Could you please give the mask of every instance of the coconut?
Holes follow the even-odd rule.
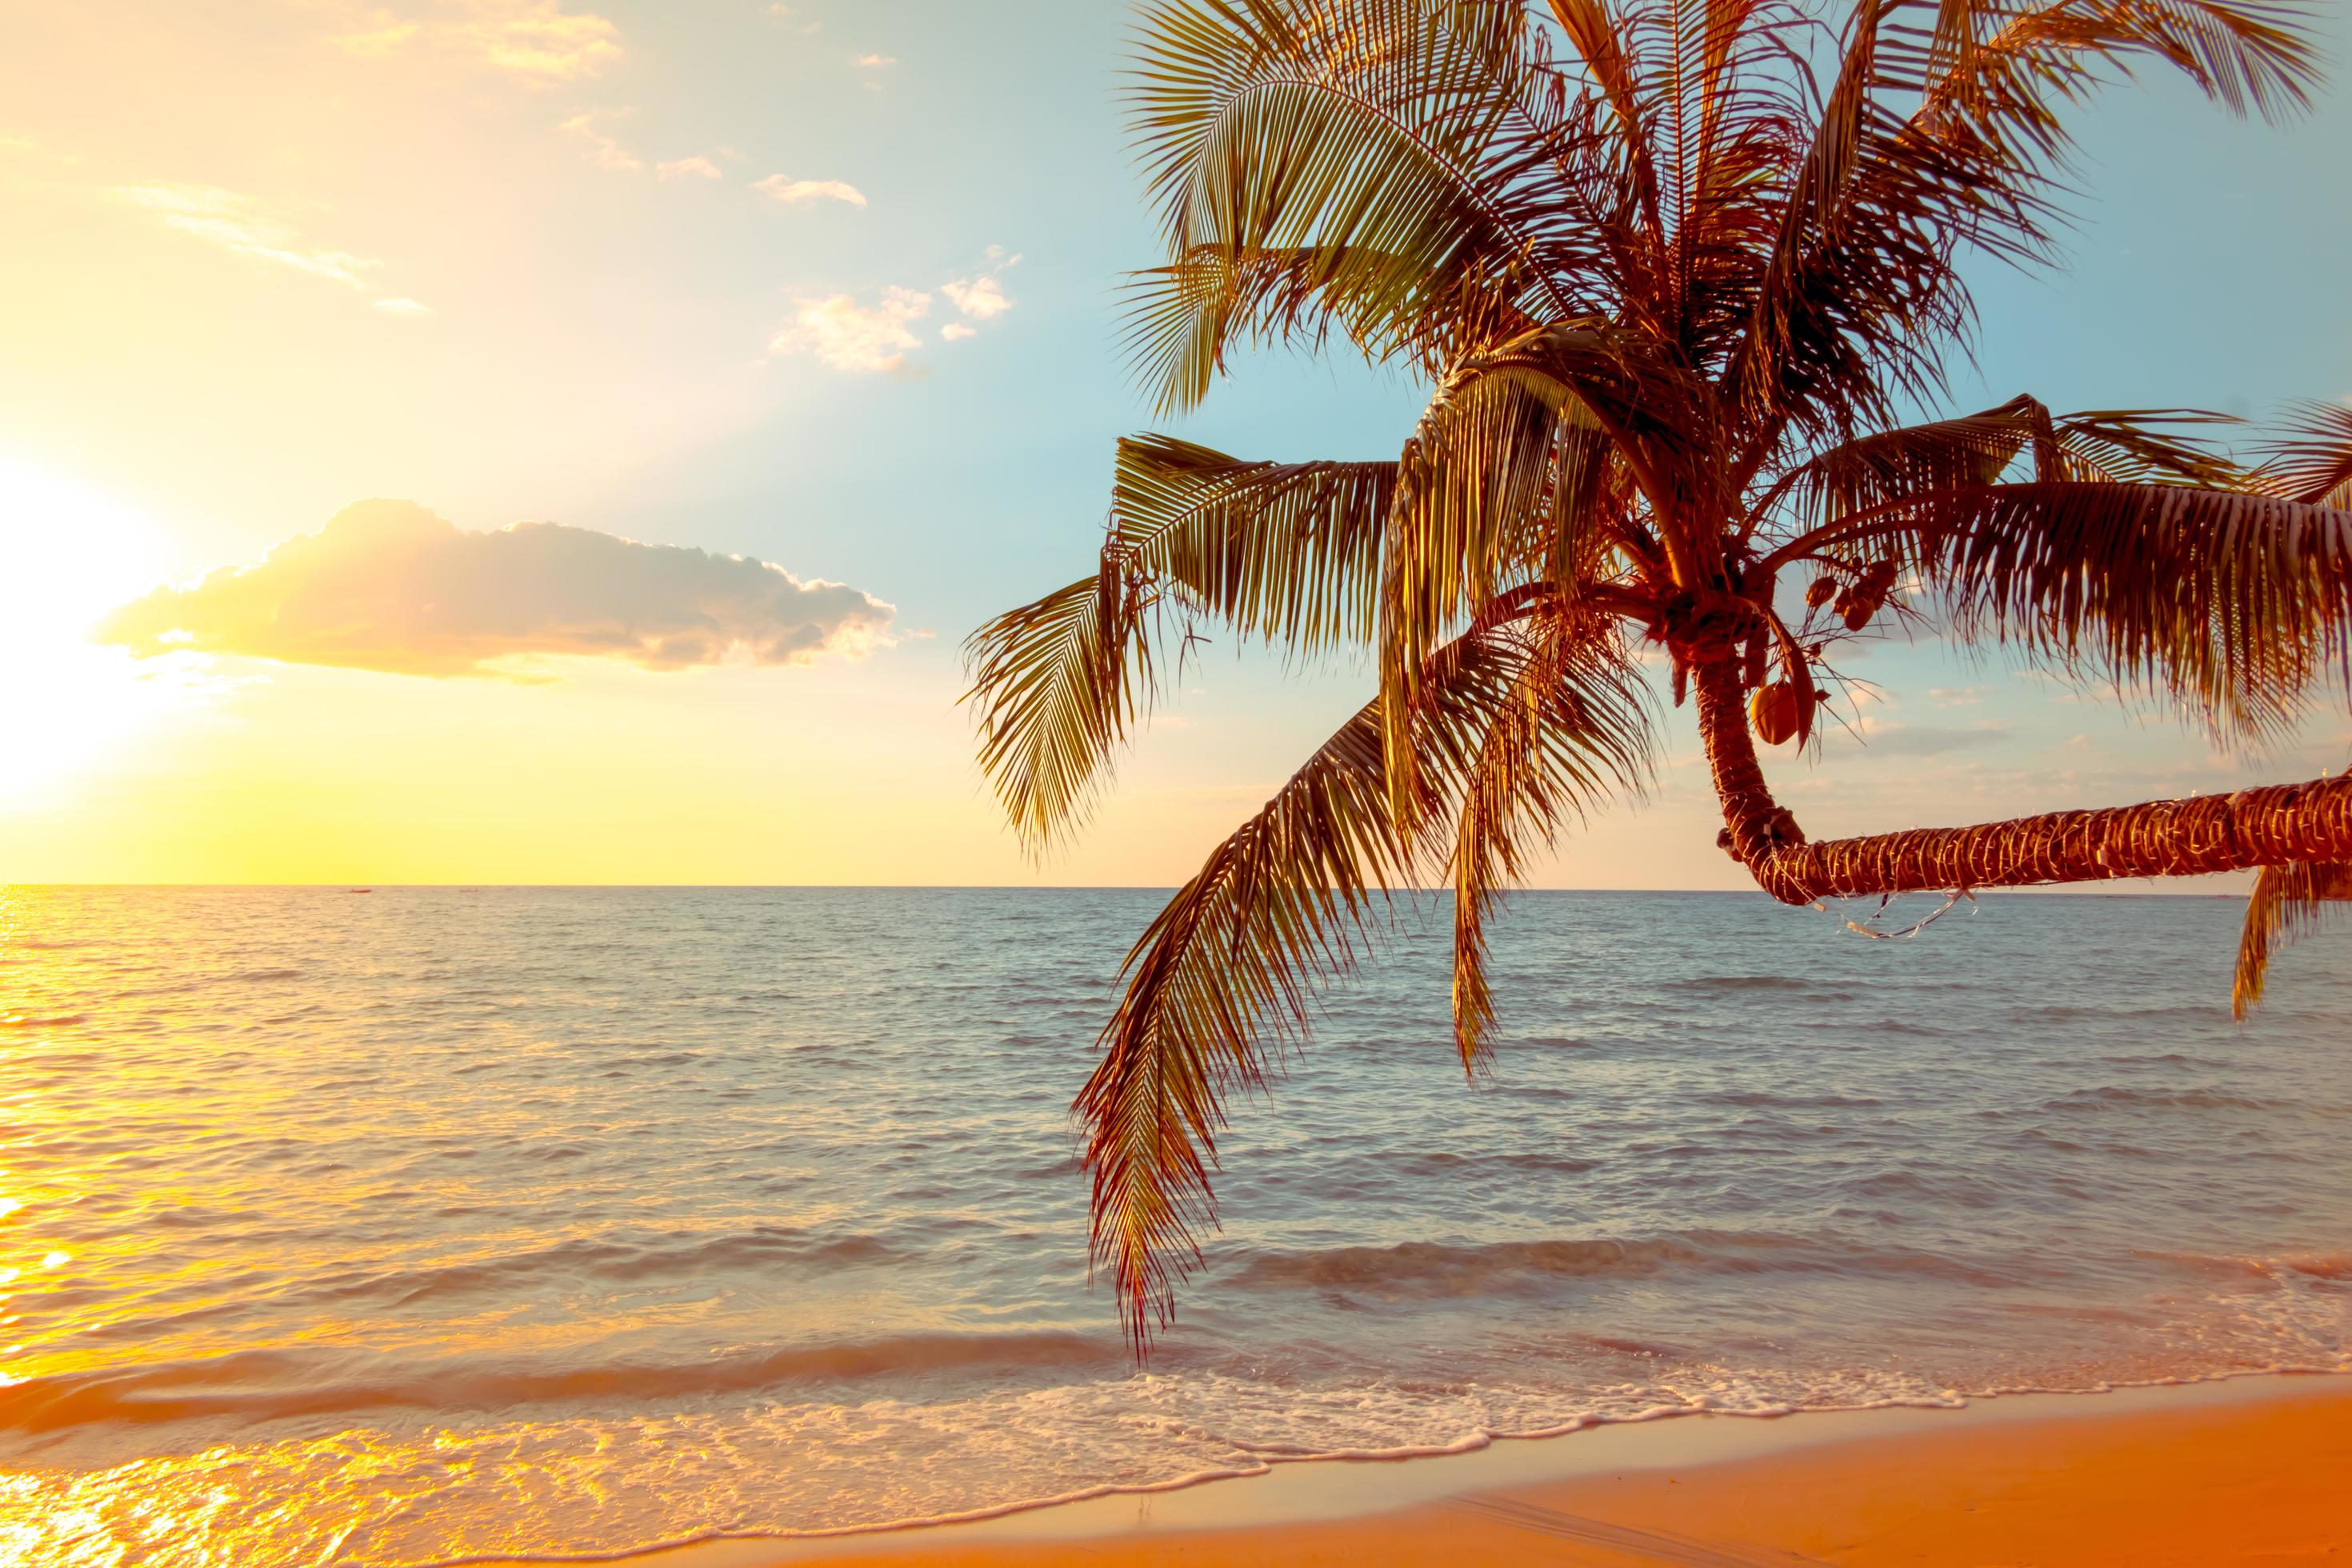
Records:
[[[1800,728],[1800,704],[1794,686],[1790,682],[1780,681],[1761,687],[1753,693],[1750,702],[1751,721],[1759,737],[1769,745],[1780,745],[1794,736]]]

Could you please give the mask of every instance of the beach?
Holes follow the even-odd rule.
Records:
[[[640,1558],[650,1568],[741,1568],[820,1561],[843,1568],[1185,1564],[1192,1568],[1333,1563],[1361,1568],[1457,1561],[1688,1564],[1693,1568],[1751,1568],[1811,1563],[1953,1568],[2006,1565],[2289,1563],[2344,1561],[2352,1542],[2352,1379],[2265,1377],[2084,1396],[2019,1396],[1954,1412],[1874,1412],[1802,1415],[1772,1425],[1704,1418],[1607,1429],[1458,1458],[1318,1467],[1144,1499],[1107,1499],[984,1522],[825,1542],[715,1542]],[[1502,1481],[1498,1477],[1549,1468],[1549,1477]]]

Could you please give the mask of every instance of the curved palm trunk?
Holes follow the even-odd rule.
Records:
[[[1959,828],[1923,829],[1809,843],[1769,795],[1748,727],[1737,660],[1702,662],[1693,673],[1701,732],[1727,822],[1727,847],[1765,889],[1785,903],[1806,904],[1821,898],[2079,882],[2122,878],[2187,876],[2271,866],[2352,861],[2352,775],[2247,790],[2230,795],[2054,813]]]

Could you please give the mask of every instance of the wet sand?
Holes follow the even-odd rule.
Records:
[[[2060,1565],[2352,1563],[2352,1378],[2264,1377],[2184,1387],[1988,1400],[1963,1411],[1883,1410],[1760,1421],[1700,1416],[1601,1429],[1437,1460],[1282,1467],[1270,1476],[1165,1493],[1110,1497],[973,1523],[812,1542],[719,1541],[636,1559],[661,1568],[756,1568],[808,1562],[898,1568],[1181,1564],[1194,1568],[1322,1563],[1373,1568],[1453,1561],[1749,1568],[1816,1563],[1937,1568],[2056,1568]]]

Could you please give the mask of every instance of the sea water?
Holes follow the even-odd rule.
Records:
[[[2215,898],[1988,897],[1903,942],[1863,941],[1834,913],[1781,909],[1758,895],[1533,894],[1516,900],[1495,933],[1500,1024],[1491,1079],[1469,1081],[1449,1040],[1446,906],[1405,907],[1377,958],[1327,994],[1315,1037],[1269,1095],[1237,1102],[1218,1190],[1223,1224],[1149,1365],[1138,1367],[1086,1265],[1086,1184],[1069,1117],[1126,948],[1160,900],[1148,890],[382,889],[9,889],[0,910],[0,1560],[41,1565],[415,1564],[484,1553],[604,1552],[715,1531],[823,1531],[951,1516],[1331,1456],[1441,1451],[1658,1415],[1954,1403],[1998,1394],[2352,1364],[2352,944],[2324,936],[2281,960],[2266,1012],[2234,1026],[2226,1002],[2241,904]]]

